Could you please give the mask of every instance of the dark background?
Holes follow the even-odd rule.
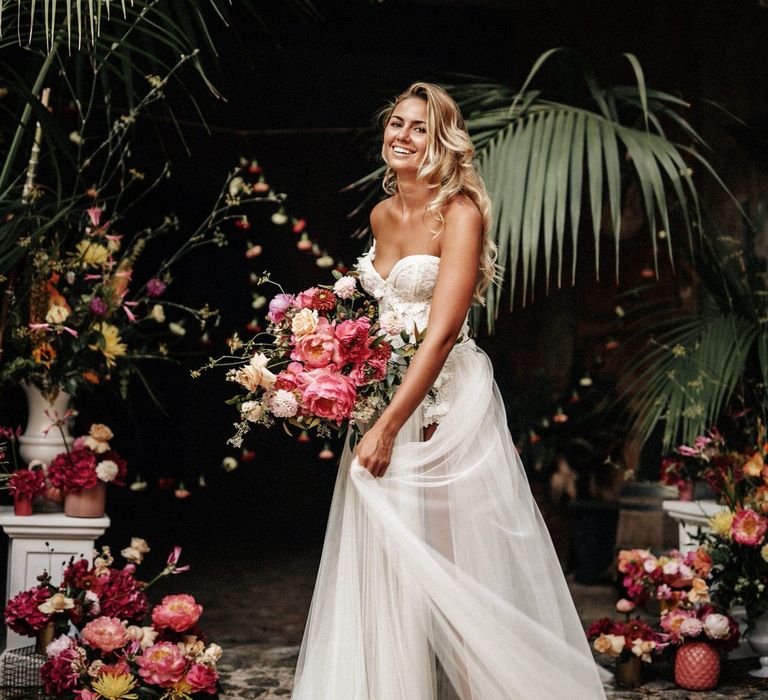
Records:
[[[621,53],[636,53],[644,68],[648,85],[691,99],[689,118],[713,147],[709,156],[740,198],[765,189],[764,168],[744,145],[744,131],[704,100],[713,100],[758,128],[768,113],[768,10],[755,1],[580,2],[404,1],[363,2],[317,2],[323,19],[301,19],[280,7],[265,8],[267,31],[233,3],[237,21],[229,28],[216,24],[211,29],[220,54],[218,63],[207,59],[212,76],[225,101],[199,94],[210,132],[178,92],[170,90],[183,130],[184,144],[171,124],[156,120],[135,143],[134,156],[140,169],[151,172],[169,158],[174,174],[142,212],[149,221],[175,210],[182,218],[182,232],[191,230],[207,212],[227,173],[241,156],[258,159],[273,190],[287,194],[289,211],[307,219],[313,238],[335,258],[350,265],[366,246],[366,239],[352,237],[362,221],[347,218],[360,196],[339,190],[372,169],[369,131],[374,115],[413,80],[456,82],[459,74],[470,74],[520,86],[536,58],[548,48],[565,45],[581,52],[604,84],[632,82],[632,73]],[[251,231],[227,230],[231,245],[192,257],[178,270],[171,296],[222,309],[222,322],[211,349],[188,348],[199,355],[150,371],[165,409],[165,415],[145,397],[139,385],[127,406],[98,395],[78,400],[80,431],[96,420],[113,426],[116,446],[150,483],[146,493],[112,490],[108,509],[114,524],[105,539],[116,547],[133,533],[154,541],[158,550],[175,542],[187,546],[191,559],[205,551],[220,551],[224,557],[270,550],[318,549],[335,476],[335,463],[316,459],[322,443],[301,445],[278,430],[254,433],[246,443],[255,458],[230,474],[220,469],[235,412],[221,402],[231,393],[219,371],[192,382],[188,372],[211,354],[222,352],[225,337],[251,320],[249,272],[270,269],[288,291],[328,280],[328,272],[316,268],[313,257],[296,251],[294,234],[269,224],[270,204],[253,213]],[[576,286],[537,296],[535,302],[501,314],[495,336],[478,339],[494,360],[500,386],[510,405],[541,373],[560,389],[586,368],[611,374],[616,368],[603,349],[614,319],[615,292],[638,281],[639,270],[652,259],[646,230],[639,228],[622,242],[621,287],[613,280],[610,246],[604,244],[602,280],[595,280],[590,243],[584,243]],[[556,59],[536,83],[564,88],[577,83],[565,62]],[[184,501],[157,487],[158,477],[172,477],[193,491]],[[264,254],[252,262],[243,257],[246,239],[264,245]],[[24,418],[13,392],[6,397],[6,415]],[[669,265],[663,263],[661,285],[668,291],[677,286]],[[698,181],[705,195],[717,191],[703,176]],[[159,132],[166,152],[153,145]],[[723,198],[713,193],[713,209]],[[197,486],[203,474],[208,488]]]

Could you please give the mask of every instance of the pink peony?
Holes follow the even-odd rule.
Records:
[[[149,684],[157,685],[161,687],[169,687],[181,679],[187,665],[187,661],[182,651],[176,644],[169,642],[161,642],[146,649],[141,656],[136,657],[135,661],[139,667],[139,675]]]
[[[126,645],[130,639],[126,631],[126,627],[118,618],[101,616],[88,623],[83,629],[81,633],[84,640],[92,647],[108,653],[120,648]]]
[[[47,587],[37,587],[18,594],[7,603],[5,610],[5,622],[11,629],[21,635],[32,637],[36,636],[37,632],[43,629],[51,619],[51,615],[41,612],[38,606],[46,602],[51,596],[51,590]]]
[[[391,346],[385,342],[381,342],[373,349],[365,361],[355,366],[350,373],[350,378],[356,386],[360,386],[377,381],[382,381],[386,376],[388,363],[391,357]]]
[[[311,368],[326,367],[331,361],[338,362],[340,345],[335,336],[333,326],[324,318],[320,318],[314,331],[301,336],[296,340],[294,348],[291,353],[291,359],[300,362]]]
[[[322,418],[326,418],[340,422],[349,417],[356,400],[356,391],[354,383],[346,376],[336,371],[334,364],[327,367],[313,370],[301,375],[299,389],[302,395],[302,401],[308,412]]]
[[[170,628],[177,632],[186,631],[196,624],[203,610],[202,606],[196,603],[193,596],[187,594],[165,595],[160,605],[155,606],[152,612],[152,622],[157,629]]]
[[[218,672],[213,668],[200,663],[193,664],[186,678],[187,682],[192,686],[192,692],[204,692],[210,694],[214,694],[217,692]]]
[[[695,611],[688,611],[677,608],[663,614],[660,621],[662,629],[669,634],[671,641],[679,641],[681,634],[681,627],[684,621],[696,617]]]
[[[680,623],[679,631],[682,636],[689,637],[695,637],[701,634],[704,627],[702,621],[694,617],[692,618],[685,619]]]
[[[761,543],[768,527],[768,520],[763,516],[750,509],[745,509],[738,512],[734,518],[731,527],[731,533],[734,540],[741,544],[751,546],[757,545]]]
[[[312,304],[316,290],[317,292],[317,287],[312,287],[297,294],[293,301],[294,307],[299,309],[308,308],[312,308]]]
[[[286,312],[294,303],[295,299],[294,295],[288,294],[278,294],[269,302],[269,311],[267,315],[268,319],[274,323],[280,323],[284,320]]]
[[[60,489],[65,493],[78,493],[95,487],[98,481],[98,477],[95,469],[97,462],[96,454],[86,447],[73,448],[69,453],[59,454],[49,465],[47,473],[51,485]]]

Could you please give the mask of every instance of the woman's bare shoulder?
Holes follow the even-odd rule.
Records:
[[[443,210],[443,215],[447,222],[449,219],[464,223],[474,221],[482,222],[482,214],[473,200],[469,197],[463,194],[459,194],[452,197],[446,204]]]
[[[382,200],[375,205],[371,211],[369,220],[375,238],[377,233],[377,229],[380,229],[381,225],[385,223],[391,209],[391,204],[393,197],[393,195]]]

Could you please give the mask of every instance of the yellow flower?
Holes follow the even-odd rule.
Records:
[[[93,350],[101,351],[105,357],[109,366],[114,366],[116,357],[125,355],[128,347],[122,342],[119,333],[118,328],[108,323],[103,322],[94,326],[95,330],[101,333],[103,339],[103,343],[96,343],[89,346]]]
[[[183,677],[182,679],[178,681],[162,696],[161,700],[191,700],[192,696],[190,694],[193,689],[190,683]]]
[[[87,239],[83,239],[76,245],[76,250],[82,262],[82,267],[99,267],[104,265],[108,260],[111,252],[104,246]]]
[[[761,557],[762,557],[764,561],[768,562],[768,543],[761,548]]]
[[[137,680],[130,674],[119,674],[105,673],[92,683],[92,689],[97,692],[98,696],[107,700],[134,700],[138,698],[137,694],[128,692],[135,688]]]
[[[710,528],[717,534],[723,537],[730,539],[731,535],[731,527],[734,517],[734,513],[729,510],[724,510],[715,514],[709,521]]]

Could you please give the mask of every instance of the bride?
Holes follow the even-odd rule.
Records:
[[[296,673],[294,700],[594,700],[606,696],[551,542],[508,431],[504,409],[488,358],[468,336],[467,312],[473,300],[480,301],[496,273],[489,198],[473,164],[473,149],[457,105],[443,89],[428,83],[414,83],[384,114],[383,158],[388,166],[383,185],[389,196],[370,214],[375,243],[357,262],[360,285],[378,300],[384,327],[393,329],[392,342],[398,343],[397,325],[428,330],[393,399],[353,450],[345,445],[332,503],[321,563]]]

